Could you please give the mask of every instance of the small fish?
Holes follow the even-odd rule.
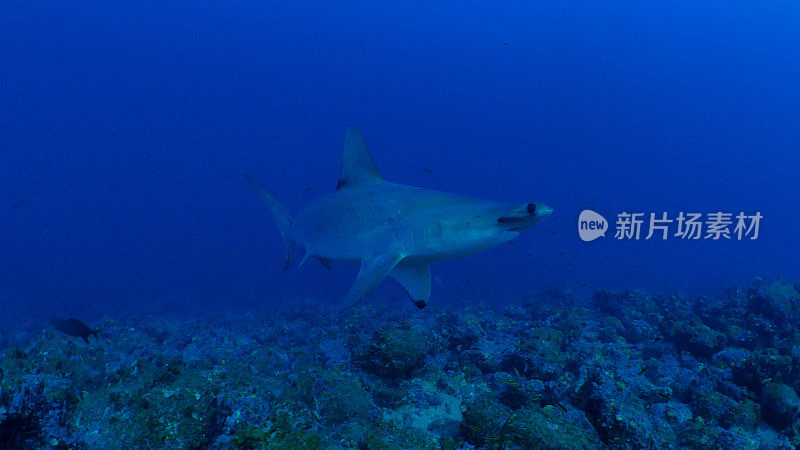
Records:
[[[427,166],[424,166],[423,169],[424,172],[428,174],[433,174],[433,170]]]
[[[582,282],[581,287],[587,287],[588,285],[587,283],[583,283]]]
[[[557,254],[560,256],[565,256],[568,254],[565,252],[561,252]]]
[[[661,336],[657,336],[653,339],[653,343],[658,343],[662,338]]]
[[[519,377],[520,375],[520,374],[519,370],[515,367],[514,368],[514,373],[517,374],[515,375]]]
[[[557,402],[553,405],[555,406],[562,411],[563,414],[565,414],[567,413],[567,409],[562,404]]]
[[[648,369],[649,368],[645,366],[639,371],[637,375],[640,376],[642,376]]]
[[[94,335],[96,339],[101,330],[93,330],[84,323],[77,319],[73,318],[66,319],[58,318],[52,318],[49,322],[55,329],[71,336],[83,338],[86,343],[88,343],[88,337]]]
[[[20,199],[13,204],[11,205],[11,209],[16,209],[24,205],[25,204],[25,200],[24,199]]]

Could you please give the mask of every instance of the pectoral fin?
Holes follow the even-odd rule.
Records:
[[[431,283],[430,264],[425,263],[423,264],[400,264],[395,267],[390,274],[394,278],[399,282],[416,306],[421,309],[425,307],[430,297],[431,291]]]
[[[348,309],[356,304],[371,290],[376,286],[392,271],[402,258],[401,254],[395,253],[388,253],[384,254],[377,254],[369,258],[363,258],[359,272],[353,285],[345,298],[345,305],[343,309]]]

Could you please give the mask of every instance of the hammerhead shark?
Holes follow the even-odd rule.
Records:
[[[418,308],[425,308],[431,294],[430,263],[467,256],[512,240],[522,231],[531,227],[552,213],[552,209],[541,203],[509,204],[471,198],[443,192],[389,182],[382,177],[359,131],[351,125],[346,132],[341,175],[335,190],[309,204],[293,219],[285,208],[249,176],[245,175],[248,184],[268,207],[286,246],[284,270],[289,268],[297,247],[301,247],[304,253],[300,266],[310,257],[316,257],[329,269],[333,260],[360,263],[360,269],[354,283],[346,295],[343,310],[352,307],[388,275],[397,280]]]

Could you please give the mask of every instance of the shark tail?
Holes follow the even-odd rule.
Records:
[[[245,173],[244,177],[248,185],[259,197],[266,204],[272,215],[277,228],[282,237],[286,247],[285,264],[284,269],[286,270],[291,265],[291,261],[294,253],[295,243],[290,234],[290,230],[292,221],[291,217],[285,207],[281,204],[261,186],[257,183],[249,176]]]

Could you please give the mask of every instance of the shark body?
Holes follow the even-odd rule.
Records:
[[[328,268],[332,260],[360,263],[361,267],[354,283],[345,298],[345,308],[354,305],[387,276],[395,278],[420,309],[429,301],[431,290],[430,263],[470,255],[512,240],[522,231],[534,225],[553,211],[539,202],[516,205],[483,200],[385,181],[380,174],[360,133],[353,127],[349,127],[346,134],[341,177],[335,191],[316,200],[300,211],[295,218],[266,191],[245,174],[248,183],[267,205],[286,244],[286,269],[290,266],[296,248],[301,247],[305,253],[301,264],[309,257],[316,257]]]

